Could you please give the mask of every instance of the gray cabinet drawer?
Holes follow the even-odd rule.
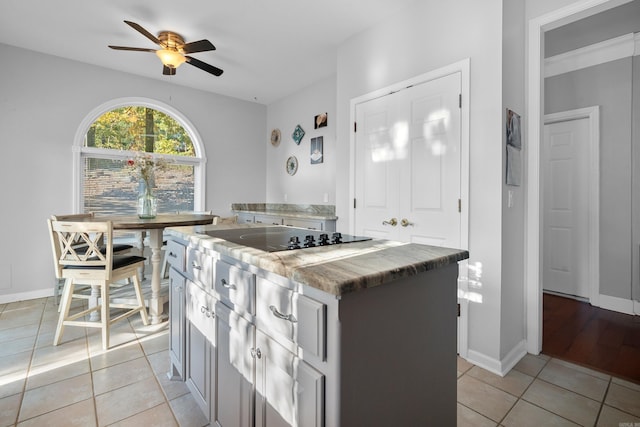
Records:
[[[181,272],[185,272],[185,256],[186,250],[185,246],[177,242],[172,240],[168,240],[166,248],[166,257],[167,261],[172,267]]]
[[[236,311],[242,313],[249,313],[255,316],[255,276],[254,274],[222,261],[217,261],[215,269],[215,289],[222,301],[228,304]]]
[[[213,289],[214,271],[215,261],[212,256],[194,248],[187,248],[186,273],[188,278],[200,284],[206,289]]]
[[[279,335],[295,343],[305,351],[325,360],[326,320],[326,305],[313,299],[280,286],[258,276],[256,284],[256,295],[257,301],[256,316],[259,327],[272,336]]]

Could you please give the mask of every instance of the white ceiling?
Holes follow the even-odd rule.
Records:
[[[337,48],[343,41],[398,12],[415,0],[163,0],[1,0],[0,5],[0,42],[10,45],[139,75],[264,104],[268,104],[335,73]],[[224,75],[216,77],[188,64],[181,65],[175,76],[163,76],[160,60],[152,53],[110,50],[106,45],[116,45],[156,49],[156,45],[122,21],[136,22],[153,34],[166,30],[177,32],[188,42],[203,39],[209,39],[216,47],[215,51],[191,54],[195,58],[223,69]]]

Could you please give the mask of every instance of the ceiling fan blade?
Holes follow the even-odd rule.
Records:
[[[125,20],[124,22],[142,34],[150,40],[157,44],[162,46],[162,45],[159,39],[141,26],[140,25],[130,21]]]
[[[176,68],[166,67],[168,66],[163,66],[163,75],[175,75],[176,73]]]
[[[187,43],[182,46],[182,51],[186,54],[215,50],[215,46],[208,40],[204,39],[203,40]]]
[[[156,50],[152,49],[144,48],[126,47],[122,46],[115,46],[109,45],[108,47],[112,49],[119,50],[135,51],[146,52],[154,52],[154,54]]]
[[[220,76],[223,72],[223,70],[189,56],[185,56],[186,62],[192,65],[216,76]]]

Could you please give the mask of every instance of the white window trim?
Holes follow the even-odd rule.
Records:
[[[141,106],[154,109],[168,115],[174,119],[185,129],[191,140],[195,151],[195,157],[171,156],[159,155],[159,157],[178,160],[182,163],[191,163],[194,167],[194,210],[204,210],[206,189],[206,156],[202,140],[195,127],[185,116],[173,107],[153,99],[138,97],[126,97],[108,101],[93,109],[81,122],[74,138],[73,153],[73,208],[75,212],[81,212],[83,205],[83,199],[82,162],[84,157],[89,154],[93,157],[120,159],[123,155],[114,155],[114,150],[83,146],[85,137],[91,125],[103,114],[114,109],[127,106]],[[128,156],[133,152],[123,151]]]

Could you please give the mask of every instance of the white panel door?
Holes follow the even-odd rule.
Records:
[[[408,242],[460,248],[460,224],[461,216],[458,209],[461,187],[460,173],[461,143],[459,96],[461,89],[461,73],[455,73],[450,75],[414,86],[358,105],[356,109],[357,130],[356,135],[356,191],[355,230],[357,234]]]
[[[545,125],[544,130],[543,168],[543,255],[543,289],[589,299],[588,260],[588,237],[589,191],[588,187],[589,177],[588,165],[589,155],[589,118],[554,123]]]
[[[396,145],[398,141],[395,135],[398,131],[397,97],[392,94],[369,101],[356,107],[356,118],[359,128],[356,134],[356,212],[355,222],[356,226],[356,234],[385,239],[395,239],[397,231],[397,217],[393,222],[391,219],[398,216],[398,170],[395,164],[399,149]]]

